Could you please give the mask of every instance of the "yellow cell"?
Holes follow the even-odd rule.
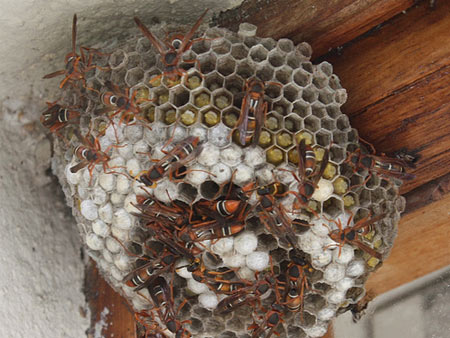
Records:
[[[194,102],[197,107],[203,107],[209,104],[210,104],[210,95],[206,93],[200,93],[200,94],[196,96]]]
[[[271,143],[271,134],[268,132],[263,130],[260,135],[259,141],[259,145],[263,147],[266,147],[270,145]]]
[[[165,112],[164,117],[164,122],[169,125],[170,124],[174,123],[176,120],[176,111],[174,110],[169,110]]]
[[[208,111],[204,116],[204,120],[205,124],[209,126],[213,126],[219,123],[220,119],[218,114],[216,112],[212,111]]]
[[[228,97],[224,95],[221,95],[215,98],[215,105],[220,109],[226,108],[226,107],[230,105],[231,102],[230,101]]]
[[[277,148],[271,148],[273,149],[269,149],[266,154],[267,160],[269,162],[276,165],[281,163],[282,162],[284,158],[284,154],[283,151]]]
[[[348,188],[348,184],[346,180],[342,177],[338,177],[333,183],[334,188],[334,192],[339,195],[341,195],[345,193],[346,192]]]
[[[272,116],[268,118],[267,118],[265,122],[265,126],[269,129],[271,130],[275,130],[279,129],[279,126],[278,119]]]
[[[161,105],[167,102],[168,102],[169,98],[169,94],[168,93],[164,93],[158,96],[158,100],[157,101],[159,105]]]
[[[238,118],[235,114],[231,113],[227,113],[229,114],[225,114],[223,118],[224,122],[224,124],[230,128],[236,127],[235,126],[237,122]]]
[[[153,106],[149,106],[145,108],[144,113],[144,117],[150,122],[154,122],[155,120],[155,107]]]
[[[296,142],[299,144],[303,138],[305,140],[305,144],[307,145],[311,145],[312,143],[313,138],[312,135],[306,132],[301,132],[297,134],[296,133],[295,138]]]
[[[322,161],[325,153],[325,149],[324,149],[320,147],[317,147],[313,149],[316,157],[317,162],[318,161]]]
[[[281,147],[286,148],[292,145],[292,139],[291,135],[285,132],[284,132],[277,135],[277,142]]]
[[[344,205],[345,209],[346,208],[352,207],[355,203],[355,200],[353,196],[351,195],[347,195],[343,197]]]
[[[183,124],[188,126],[191,125],[196,122],[196,116],[195,112],[191,111],[192,110],[187,110],[181,114],[181,121]]]
[[[136,90],[136,94],[135,98],[137,102],[147,100],[149,97],[149,89],[145,87],[141,87]]]
[[[298,164],[299,162],[299,158],[298,154],[297,149],[291,149],[288,153],[288,158],[289,162],[290,162],[294,164]]]
[[[372,257],[367,260],[367,265],[372,268],[374,268],[379,264],[380,260],[374,257]]]
[[[328,163],[324,171],[323,176],[325,178],[330,180],[331,179],[336,175],[337,171],[336,167],[333,164],[329,163]]]
[[[201,84],[201,78],[199,76],[195,75],[191,76],[190,76],[187,81],[186,86],[191,89],[194,89],[200,86]]]

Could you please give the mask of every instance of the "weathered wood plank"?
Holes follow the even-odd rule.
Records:
[[[392,17],[413,5],[414,0],[368,0],[364,1],[358,0],[276,0],[264,2],[256,0],[246,0],[238,8],[222,13],[216,18],[216,22],[221,26],[237,30],[239,23],[248,22],[258,26],[258,35],[264,37],[283,38],[289,38],[297,43],[305,41],[311,44],[314,52],[314,57],[322,55],[332,48],[337,47],[349,41],[366,32],[377,25]]]
[[[450,233],[450,216],[449,212],[450,198],[450,194],[446,194],[442,199],[417,210],[406,215],[400,221],[398,237],[390,255],[379,270],[370,276],[366,286],[366,290],[371,290],[377,295],[388,291],[446,266],[450,265],[450,247],[449,243]]]
[[[340,77],[343,87],[347,89],[349,95],[348,101],[344,106],[344,111],[351,116],[369,106],[390,95],[399,95],[398,91],[414,82],[431,74],[450,64],[450,8],[450,2],[442,0],[436,10],[430,10],[426,2],[407,11],[405,15],[400,15],[391,20],[378,30],[364,37],[344,48],[339,55],[330,55],[325,58],[333,64],[335,73]]]
[[[136,338],[136,329],[133,311],[124,299],[109,286],[100,274],[94,262],[90,261],[89,265],[87,266],[85,291],[86,289],[86,297],[91,309],[91,325],[90,334],[92,338],[96,332],[95,324],[102,323],[101,332],[96,333],[104,337]]]
[[[385,98],[359,112],[350,114],[352,126],[358,129],[360,136],[373,144],[380,151],[390,153],[405,147],[421,156],[417,164],[417,169],[409,171],[417,175],[417,179],[404,183],[400,191],[404,193],[450,172],[450,66],[447,66],[428,76],[404,88],[402,92]]]

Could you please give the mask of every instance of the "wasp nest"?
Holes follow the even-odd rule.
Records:
[[[296,46],[288,39],[257,38],[255,26],[243,24],[237,34],[217,27],[209,28],[187,48],[175,76],[157,76],[167,70],[158,52],[146,37],[131,38],[119,48],[104,54],[92,51],[95,66],[87,66],[84,82],[66,85],[60,107],[74,107],[68,129],[52,128],[60,137],[56,137],[53,165],[78,223],[89,254],[97,263],[106,280],[132,304],[136,311],[147,311],[148,315],[141,318],[144,330],[172,335],[166,308],[165,320],[150,310],[157,305],[146,287],[137,292],[133,284],[144,282],[140,273],[150,266],[150,274],[161,267],[152,264],[170,250],[155,229],[140,217],[146,201],[153,201],[162,210],[181,210],[198,224],[221,220],[231,221],[228,215],[214,216],[200,214],[192,205],[234,200],[246,204],[247,209],[239,215],[245,226],[230,237],[226,233],[211,239],[213,232],[189,249],[207,271],[232,270],[231,280],[239,287],[248,289],[265,279],[270,287],[268,292],[246,294],[258,299],[230,311],[218,312],[217,305],[234,292],[214,292],[211,285],[193,278],[190,259],[174,253],[175,262],[164,262],[168,268],[157,274],[174,286],[173,308],[178,322],[194,337],[245,337],[270,335],[274,330],[282,337],[319,337],[325,334],[329,323],[340,311],[364,297],[364,284],[368,276],[390,251],[404,203],[394,182],[374,171],[356,170],[347,159],[348,154],[363,148],[347,116],[341,113],[340,107],[346,100],[346,93],[329,63],[311,64],[311,48],[306,42]],[[236,126],[241,114],[245,85],[250,78],[262,80],[266,85],[263,98],[268,106],[257,144],[242,146]],[[153,185],[144,185],[143,175],[178,144],[187,140],[198,142],[202,147],[180,167],[184,173],[167,172]],[[290,222],[295,241],[271,229],[257,189],[275,182],[292,192],[275,197],[276,204]],[[302,202],[300,168],[299,145],[314,154],[316,165],[312,168],[316,174],[324,162],[313,196]],[[377,215],[383,215],[361,232],[353,233],[369,252],[348,242],[342,246],[336,235],[338,225],[349,228]],[[301,290],[299,308],[288,309],[289,289]],[[121,102],[125,108],[120,109],[111,92],[119,93],[137,107],[135,111]],[[303,267],[304,282],[295,281],[289,270],[294,266]],[[90,158],[86,151],[90,147],[107,153],[108,158]],[[253,186],[241,201],[235,195],[253,182]],[[210,277],[222,280],[223,275],[213,273]],[[177,312],[178,307],[185,299],[187,303]]]

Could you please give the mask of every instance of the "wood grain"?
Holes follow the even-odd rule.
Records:
[[[449,225],[450,221],[450,194],[446,194],[442,199],[417,210],[406,215],[401,219],[399,227],[399,232],[392,251],[390,255],[379,270],[370,276],[366,285],[366,290],[370,290],[377,294],[381,294],[446,266],[450,265],[450,229]]]
[[[109,286],[100,274],[94,262],[91,260],[86,269],[86,281],[85,289],[87,301],[89,303],[91,312],[91,328],[88,337],[94,337],[95,333],[99,334],[103,337],[136,338],[136,329],[133,311],[125,300]],[[96,332],[95,324],[103,322],[105,323],[100,332]]]
[[[239,23],[246,22],[252,23],[258,27],[258,36],[278,38],[290,38],[296,43],[305,41],[311,44],[314,52],[313,56],[316,57],[324,54],[332,48],[337,47],[349,41],[366,32],[377,25],[392,17],[413,5],[414,0],[283,0],[276,0],[263,2],[256,0],[246,0],[238,8],[221,13],[215,21],[219,25],[237,31]]]

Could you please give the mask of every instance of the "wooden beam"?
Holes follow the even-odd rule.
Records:
[[[110,287],[100,274],[94,262],[91,260],[86,268],[86,276],[85,289],[87,301],[89,304],[91,312],[91,326],[90,333],[92,338],[96,332],[102,337],[136,338],[136,330],[133,310],[124,299]],[[101,332],[97,332],[100,328]]]
[[[331,49],[339,46],[355,38],[413,5],[415,0],[281,0],[263,1],[255,0],[246,0],[237,8],[222,13],[216,18],[214,23],[237,31],[239,23],[248,22],[258,26],[258,36],[278,38],[290,38],[296,43],[305,41],[312,45],[314,58],[324,54]]]
[[[450,247],[449,243],[450,233],[450,216],[449,212],[450,198],[450,194],[446,194],[442,199],[417,210],[406,215],[401,219],[399,227],[399,232],[390,256],[387,259],[379,270],[370,276],[366,285],[366,290],[374,292],[377,295],[388,291],[437,270],[450,265]]]

